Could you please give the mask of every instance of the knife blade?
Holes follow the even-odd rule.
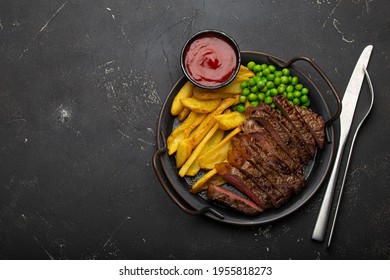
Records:
[[[367,45],[361,54],[354,69],[348,84],[342,100],[342,111],[340,115],[340,132],[339,145],[332,171],[321,206],[312,235],[312,240],[323,241],[325,235],[334,193],[339,169],[344,149],[352,123],[356,106],[365,75],[364,71],[364,67],[367,67],[372,52],[373,46],[371,45]]]

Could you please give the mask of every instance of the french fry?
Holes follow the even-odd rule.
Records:
[[[181,98],[181,103],[192,111],[199,113],[209,113],[215,110],[221,103],[221,99],[203,100],[199,100],[195,98],[183,98],[182,100]]]
[[[239,112],[235,111],[230,113],[224,114],[222,114],[214,117],[219,124],[219,128],[225,130],[231,130],[237,127],[244,121],[245,121],[245,115]]]
[[[205,145],[200,153],[198,157],[193,163],[190,167],[186,174],[188,176],[194,176],[199,172],[200,168],[198,160],[199,157],[206,153],[214,147],[220,142],[221,142],[223,138],[225,133],[224,130],[218,129],[213,135],[210,139]]]
[[[213,168],[199,179],[191,188],[190,191],[192,193],[197,193],[207,188],[207,184],[206,184],[211,178],[217,174],[217,170],[214,168]]]
[[[177,149],[178,142],[183,139],[187,138],[190,134],[203,120],[206,116],[206,114],[201,114],[194,112],[190,112],[189,116],[185,119],[183,123],[176,128],[170,135],[167,140],[168,154],[171,155],[175,153]]]
[[[188,170],[195,160],[199,155],[201,151],[207,142],[213,135],[218,128],[218,124],[216,123],[211,130],[210,130],[196,147],[190,156],[184,164],[180,169],[179,172],[179,176],[184,177]]]
[[[174,98],[171,108],[171,113],[174,117],[175,116],[179,115],[182,110],[183,110],[184,106],[181,102],[181,99],[191,97],[194,85],[191,82],[187,81],[179,91]]]
[[[237,127],[232,131],[217,145],[206,153],[201,156],[198,160],[200,168],[205,169],[212,169],[216,163],[222,162],[226,160],[227,158],[227,154],[230,149],[231,145],[231,138],[235,135],[241,131],[240,127]]]

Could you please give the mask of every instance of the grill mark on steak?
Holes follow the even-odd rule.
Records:
[[[325,122],[323,118],[319,115],[315,114],[314,112],[309,109],[305,109],[301,107],[297,106],[296,107],[296,108],[299,113],[302,117],[308,126],[310,130],[316,141],[316,142],[320,149],[322,149],[324,145],[325,141]]]
[[[299,132],[302,136],[305,141],[307,146],[309,149],[311,156],[314,156],[316,147],[316,142],[314,137],[311,132],[306,123],[300,114],[299,114],[294,105],[290,104],[288,100],[282,96],[275,96],[274,99],[276,105],[281,111],[284,116]]]
[[[233,192],[218,186],[212,185],[208,187],[207,196],[210,200],[217,201],[238,211],[248,215],[255,215],[261,213],[264,209],[260,207],[253,202]]]

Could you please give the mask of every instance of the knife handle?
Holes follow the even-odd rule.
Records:
[[[340,145],[338,149],[335,161],[326,190],[321,206],[317,219],[313,232],[312,237],[313,240],[322,241],[324,240],[325,235],[328,221],[331,207],[332,205],[333,197],[336,185],[337,177],[340,165],[345,144],[344,140]]]

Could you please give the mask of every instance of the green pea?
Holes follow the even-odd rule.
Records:
[[[267,77],[267,78],[269,81],[273,81],[275,79],[275,75],[271,73],[272,74],[268,74]]]
[[[272,103],[273,102],[273,98],[270,96],[269,96],[265,98],[264,103],[268,105]]]
[[[292,77],[291,84],[295,86],[296,85],[299,83],[299,80],[297,76],[293,76],[295,77]]]
[[[310,100],[306,100],[308,101],[303,104],[302,105],[306,107],[309,107],[311,103]]]
[[[248,82],[245,81],[240,84],[240,85],[242,89],[243,89],[247,87],[248,87]]]
[[[274,72],[275,76],[280,78],[281,77],[283,76],[283,72],[279,70],[278,70]]]
[[[275,66],[271,64],[271,65],[268,66],[269,70],[270,68],[271,73],[274,73],[276,71],[276,67]]]
[[[243,112],[245,111],[245,105],[242,103],[241,103],[237,105],[236,109],[237,111],[242,113]]]
[[[275,86],[279,86],[281,83],[281,78],[280,77],[276,77],[276,75],[273,81],[275,85]]]
[[[292,85],[288,85],[286,89],[287,92],[290,93],[288,92],[293,92],[294,90],[294,86]]]
[[[270,89],[275,87],[274,82],[270,81],[269,80],[266,84],[266,86],[269,90]]]
[[[307,95],[302,95],[300,98],[301,103],[304,104],[309,100]]]
[[[263,75],[262,71],[258,72],[257,71],[256,76],[262,77]]]
[[[259,76],[254,76],[253,78],[256,84],[261,80],[261,77]]]
[[[287,85],[289,82],[289,80],[287,76],[283,76],[279,79],[281,79],[281,83]]]
[[[267,96],[263,93],[259,93],[257,96],[258,100],[260,101],[264,101],[266,97]]]
[[[251,77],[248,82],[249,86],[254,86],[256,83],[255,78],[253,77]]]
[[[250,89],[248,88],[244,88],[243,90],[242,88],[241,94],[245,96],[249,95],[250,93]]]
[[[251,102],[252,101],[256,101],[257,99],[257,94],[253,93],[252,93],[248,95],[247,99]]]
[[[264,75],[267,76],[269,74],[271,74],[271,72],[269,68],[267,68],[263,70],[263,77]]]
[[[279,85],[277,89],[279,94],[283,94],[286,90],[286,86],[282,84],[280,85]]]
[[[251,86],[250,90],[253,94],[254,93],[258,92],[258,87],[256,85],[252,87]]]
[[[268,65],[264,63],[261,65],[262,69],[263,70],[269,67],[268,66]]]
[[[247,67],[251,70],[253,70],[253,67],[257,64],[253,61],[249,61],[251,62],[248,62]]]
[[[255,72],[256,73],[261,71],[262,70],[261,65],[257,64],[255,65],[254,65],[252,69],[254,73]]]
[[[289,100],[293,100],[294,98],[294,93],[292,92],[288,92],[287,95],[287,99]]]
[[[265,84],[266,85],[264,81],[260,80],[257,84],[258,89],[262,90],[260,89],[264,88]]]
[[[249,105],[254,106],[258,106],[259,105],[259,101],[253,101],[249,103],[251,104]]]
[[[288,68],[284,68],[283,67],[282,72],[284,76],[289,76],[290,74],[290,72]]]
[[[268,81],[266,77],[264,75],[262,78],[261,76],[261,81],[263,81],[265,83]]]
[[[260,91],[264,93],[268,91],[268,90],[267,86],[264,86]]]
[[[295,85],[295,89],[301,91],[303,89],[303,85],[300,83],[299,83]]]
[[[295,98],[292,100],[293,104],[298,105],[300,105],[300,99],[299,98]]]
[[[242,95],[241,95],[239,99],[240,103],[245,103],[247,99],[247,97]]]
[[[301,92],[303,95],[307,95],[309,93],[309,89],[305,87],[303,88],[302,88]]]
[[[296,90],[297,91],[294,91],[293,95],[294,93],[294,97],[299,98],[301,96],[301,92]]]
[[[273,88],[270,90],[271,96],[275,96],[278,95],[278,90],[275,88]]]
[[[270,105],[271,108],[274,109],[276,108],[276,105],[273,101]]]

